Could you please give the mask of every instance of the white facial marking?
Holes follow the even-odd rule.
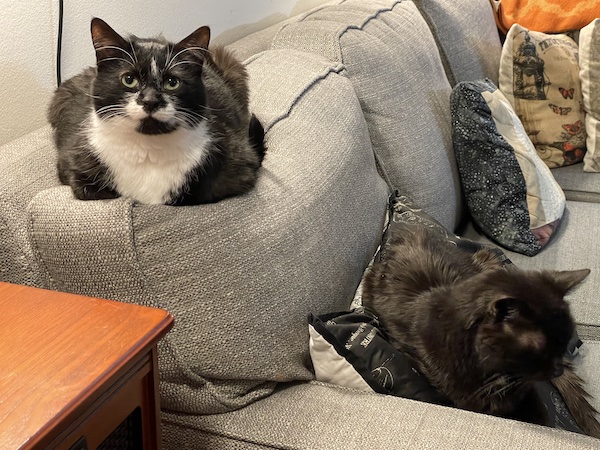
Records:
[[[140,121],[133,117],[116,117],[102,121],[92,110],[90,119],[92,125],[88,136],[96,155],[109,169],[114,186],[122,195],[147,204],[163,204],[172,200],[173,194],[177,195],[187,180],[189,172],[194,168],[203,164],[206,159],[211,138],[208,133],[206,122],[202,122],[196,127],[192,129],[181,127],[170,133],[155,135],[145,135],[136,131]],[[164,108],[165,114],[170,113],[168,108]]]
[[[164,107],[159,109],[152,114],[152,117],[159,121],[166,122],[170,124],[174,121],[174,117],[176,112],[175,108],[171,102],[167,102],[167,105]]]
[[[167,101],[165,106],[149,114],[143,109],[143,105],[137,103],[138,93],[132,95],[128,102],[125,104],[125,109],[127,116],[137,121],[140,121],[147,118],[151,115],[156,120],[173,125],[175,120],[175,116],[176,110],[171,101]]]
[[[154,79],[158,79],[160,74],[159,73],[159,68],[158,70],[156,59],[153,57],[151,60],[151,72],[152,76]]]

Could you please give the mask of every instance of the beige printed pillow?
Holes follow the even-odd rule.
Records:
[[[579,39],[580,53],[580,77],[582,85],[583,102],[586,113],[585,122],[587,137],[587,150],[584,160],[584,171],[589,172],[600,172],[600,89],[598,88],[600,85],[600,19],[596,19],[581,30]]]
[[[579,49],[575,41],[565,34],[548,34],[532,31],[516,24],[509,29],[502,51],[499,78],[499,88],[511,103],[542,160],[551,168],[561,167],[582,161],[586,150],[586,136],[579,67]]]

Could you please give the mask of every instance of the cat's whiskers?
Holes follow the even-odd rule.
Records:
[[[98,60],[97,63],[99,64],[103,62],[114,60],[117,60],[122,61],[130,65],[135,68],[135,67],[134,63],[123,58],[115,57],[108,57]]]
[[[101,99],[102,97],[100,96],[85,92],[84,91],[84,95],[93,99]]]
[[[197,111],[192,110],[188,108],[183,107],[179,105],[177,105],[177,109],[180,111],[186,112],[190,114],[195,115],[205,120],[208,120],[208,118],[201,114]]]
[[[130,53],[126,50],[117,46],[107,45],[105,46],[99,47],[95,50],[97,51],[109,49],[118,50],[124,53],[129,57],[130,61],[124,60],[126,59],[120,59],[134,66],[138,59],[134,59],[131,53]],[[106,58],[99,61],[98,62],[104,61],[112,59],[119,59],[117,58]]]
[[[109,105],[96,110],[96,114],[100,120],[107,120],[115,116],[126,116],[126,109],[119,105]]]
[[[205,105],[203,107],[204,110],[211,111],[222,111],[225,109],[223,108],[215,108],[209,107]]]
[[[179,65],[183,65],[187,64],[196,65],[202,67],[202,64],[197,62],[191,61],[183,60],[170,65],[168,68],[168,69],[172,69],[177,66]]]
[[[133,57],[133,59],[132,59],[135,64],[139,63],[138,62],[137,54],[136,53],[135,48],[132,41],[129,41],[130,47],[132,51]],[[131,55],[130,56],[131,58]]]
[[[505,377],[501,374],[494,374],[485,380],[484,380],[481,386],[475,391],[473,393],[471,397],[473,398],[484,397],[484,398],[489,396],[493,388],[498,384],[502,383]]]
[[[490,396],[494,395],[495,396],[502,396],[508,391],[512,389],[521,385],[521,384],[520,380],[516,379],[512,379],[507,382],[504,386],[499,389],[496,390],[491,393]]]
[[[176,106],[176,111],[174,115],[174,119],[180,123],[182,123],[188,127],[191,128],[195,127],[203,121],[208,121],[209,119],[201,114],[195,111],[179,106]]]
[[[167,71],[171,68],[177,58],[182,54],[188,51],[199,51],[203,52],[210,53],[208,50],[202,47],[187,47],[179,51],[173,56],[168,61],[164,70]]]
[[[522,381],[521,379],[507,376],[502,374],[494,374],[484,381],[481,387],[474,391],[470,398],[475,399],[488,399],[492,397],[503,397],[507,392],[520,385]]]
[[[174,121],[188,128],[192,128],[196,126],[198,123],[191,120],[187,118],[178,116],[179,115],[175,115],[174,117]]]
[[[196,117],[193,116],[185,113],[179,112],[174,115],[174,117],[175,121],[184,125],[188,127],[189,128],[193,128],[199,125],[202,121]]]
[[[210,120],[205,116],[196,111],[191,110],[187,108],[184,108],[179,106],[175,109],[177,109],[177,113],[180,113],[187,116],[192,117],[199,120]]]
[[[106,111],[114,110],[116,109],[120,109],[124,110],[125,109],[122,105],[116,104],[110,104],[112,105],[107,105],[100,108],[96,110],[96,113],[100,114]]]

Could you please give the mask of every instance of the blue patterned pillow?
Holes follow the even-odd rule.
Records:
[[[561,220],[566,202],[564,194],[546,164],[541,160],[510,103],[491,81],[487,79],[473,82],[463,82],[456,85],[451,95],[452,129],[453,143],[464,195],[473,220],[488,237],[507,249],[530,256],[537,254],[547,243]]]

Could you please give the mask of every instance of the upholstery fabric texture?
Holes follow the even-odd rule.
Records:
[[[301,16],[297,22],[291,22],[282,27],[272,42],[272,48],[289,48],[321,55],[344,65],[346,75],[352,83],[365,114],[374,151],[381,169],[392,185],[416,200],[447,228],[454,229],[458,224],[462,207],[459,181],[452,148],[448,100],[451,91],[435,41],[425,21],[414,4],[408,1],[382,0],[367,2],[360,0],[348,0],[339,5],[332,4]],[[423,155],[417,155],[413,150],[417,144],[438,150],[430,152],[426,166],[422,162]],[[425,96],[412,94],[426,90],[429,94]]]
[[[75,200],[67,186],[38,193],[29,206],[33,243],[44,270],[48,287],[166,308],[174,315],[176,326],[159,345],[162,405],[163,409],[196,414],[224,412],[239,408],[272,392],[277,382],[311,379],[306,318],[309,312],[325,312],[346,308],[378,244],[384,219],[388,188],[378,175],[364,118],[350,81],[339,74],[343,69],[341,65],[291,50],[263,52],[247,62],[252,91],[251,108],[265,125],[268,151],[256,188],[246,195],[214,204],[186,207],[135,204],[124,198],[108,201],[84,202]],[[328,233],[308,233],[313,226]]]
[[[496,29],[493,11],[486,2],[474,2],[470,0],[413,0],[430,27],[442,54],[446,58],[447,68],[450,72],[448,78],[453,86],[459,81],[471,81],[477,79],[490,78],[496,85],[498,82],[498,68],[501,52],[500,39]],[[471,19],[477,17],[476,21]]]
[[[499,76],[499,88],[511,103],[540,155],[549,167],[553,168],[581,162],[584,158],[586,137],[582,104],[581,82],[579,78],[578,47],[574,40],[565,34],[553,35],[532,31],[516,24],[508,31],[502,52]]]
[[[591,202],[600,203],[600,177],[593,174],[584,172],[584,164],[573,164],[575,165],[565,166],[556,169],[552,169],[552,174],[563,190],[567,200]]]
[[[219,442],[219,448],[236,449],[235,444],[227,445],[222,442],[242,442],[250,448],[264,448],[318,450],[359,449],[363,448],[411,450],[415,449],[488,450],[525,449],[530,450],[597,450],[597,440],[582,435],[471,412],[390,396],[383,396],[321,383],[313,382],[283,387],[270,397],[228,414],[195,417],[163,413],[164,430],[170,435],[176,436],[176,440],[165,447],[165,450],[191,450],[197,448],[211,448],[211,443]]]
[[[26,207],[32,198],[40,191],[60,184],[56,170],[56,156],[50,127],[47,126],[3,146],[0,152],[0,165],[2,172],[0,179],[0,211],[0,279],[26,285],[39,285],[41,281],[36,257],[31,246],[28,232],[29,224]]]
[[[579,37],[579,50],[580,78],[582,87],[583,105],[586,112],[585,121],[585,126],[587,137],[586,143],[587,151],[584,157],[584,170],[588,172],[600,172],[600,91],[597,86],[600,86],[600,18],[593,21],[581,30]]]

